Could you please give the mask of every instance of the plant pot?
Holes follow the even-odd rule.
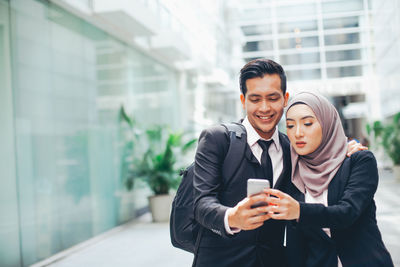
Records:
[[[400,181],[400,165],[395,165],[392,167],[395,178]]]
[[[153,222],[168,222],[169,220],[170,213],[171,209],[171,206],[174,196],[169,194],[165,194],[163,195],[159,195],[149,196],[149,202],[150,210],[152,214]]]

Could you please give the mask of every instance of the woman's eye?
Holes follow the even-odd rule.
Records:
[[[288,125],[286,126],[289,130],[290,129],[294,127],[294,125]]]
[[[313,124],[311,123],[306,123],[303,125],[307,126],[311,126]]]

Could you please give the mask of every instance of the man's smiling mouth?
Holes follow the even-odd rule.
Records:
[[[274,116],[272,115],[268,116],[256,116],[259,118],[263,120],[267,120],[272,118]]]

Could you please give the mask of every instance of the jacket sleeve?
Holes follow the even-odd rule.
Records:
[[[224,225],[224,216],[226,211],[229,207],[222,205],[219,201],[217,197],[222,184],[222,177],[221,175],[224,159],[229,146],[229,137],[223,125],[203,130],[200,136],[195,158],[194,175],[193,181],[194,189],[194,207],[195,219],[202,225],[217,234],[223,236],[227,236]]]
[[[350,175],[345,186],[343,194],[337,203],[327,207],[321,204],[304,203],[300,203],[300,217],[298,223],[304,226],[312,226],[324,228],[326,227],[333,228],[347,228],[353,224],[361,215],[366,208],[373,202],[373,198],[377,188],[378,182],[378,172],[375,158],[370,151],[361,151],[356,153],[350,158],[351,162],[351,166]]]

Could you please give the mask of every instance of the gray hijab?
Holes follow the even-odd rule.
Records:
[[[321,195],[328,187],[330,182],[334,177],[346,157],[347,149],[347,140],[340,119],[339,115],[334,106],[323,96],[307,92],[302,92],[293,97],[289,103],[286,112],[296,103],[300,103],[308,105],[314,112],[322,128],[322,140],[320,146],[313,152],[307,155],[301,156],[296,153],[292,145],[291,146],[292,176],[292,182],[301,192],[305,193],[306,191],[314,197]]]

